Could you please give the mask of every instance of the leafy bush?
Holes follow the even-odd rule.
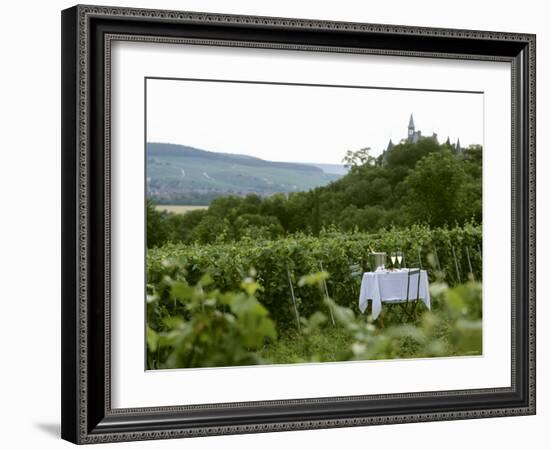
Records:
[[[257,300],[254,295],[259,285],[249,278],[242,282],[242,291],[233,293],[224,293],[212,288],[212,281],[207,275],[195,286],[191,286],[184,281],[178,281],[166,276],[162,282],[168,287],[169,298],[174,304],[168,304],[154,293],[148,297],[147,354],[147,364],[149,369],[184,367],[215,367],[260,364],[264,362],[257,351],[269,340],[277,337],[274,323],[268,316],[268,312]]]
[[[316,311],[307,318],[301,317],[301,330],[277,341],[274,324],[256,296],[262,287],[250,277],[243,281],[239,292],[223,293],[213,288],[211,279],[206,275],[195,287],[166,275],[163,282],[169,292],[169,302],[160,298],[154,290],[148,299],[147,358],[149,369],[199,367],[215,367],[259,364],[408,358],[417,357],[479,355],[482,350],[481,317],[481,283],[471,282],[451,288],[440,282],[432,284],[432,294],[436,308],[423,314],[416,322],[396,325],[383,329],[363,317],[357,317],[351,309],[339,305],[327,296],[323,297],[324,311]],[[329,278],[327,271],[303,276],[297,284],[324,292],[324,284]],[[327,309],[335,320],[334,326],[328,321]]]

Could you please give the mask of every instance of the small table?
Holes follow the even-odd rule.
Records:
[[[407,295],[407,281],[409,269],[398,269],[393,271],[383,270],[372,272],[367,272],[363,274],[359,299],[359,310],[364,313],[368,305],[368,300],[372,300],[372,316],[375,320],[380,313],[384,302],[391,303],[397,303],[406,299],[415,300],[418,280],[420,274],[419,297],[429,310],[431,310],[428,278],[426,270],[422,270],[418,273],[410,276],[409,291],[409,295]]]

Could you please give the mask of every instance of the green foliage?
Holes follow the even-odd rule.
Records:
[[[156,210],[154,204],[151,200],[147,200],[146,205],[147,222],[146,225],[147,247],[150,248],[161,245],[169,239],[169,228],[163,219],[163,213]]]
[[[482,350],[481,331],[482,327],[481,318],[481,283],[471,282],[465,285],[459,285],[453,288],[433,286],[432,289],[440,289],[439,293],[432,297],[433,309],[429,311],[425,311],[415,323],[393,325],[385,329],[378,328],[371,324],[354,321],[352,317],[341,323],[354,338],[354,342],[348,351],[347,359],[363,360],[368,359],[386,359],[476,355],[480,355]],[[462,305],[458,308],[452,300],[459,300]],[[347,317],[340,313],[337,317]]]
[[[352,360],[396,359],[451,356],[481,355],[482,351],[481,284],[477,282],[470,282],[451,288],[443,283],[437,283],[432,286],[432,311],[426,311],[413,323],[393,325],[383,328],[369,320],[355,314],[351,309],[339,305],[330,298],[325,298],[324,302],[327,308],[331,309],[336,321],[336,326],[327,325],[328,321],[326,314],[316,312],[308,319],[303,321],[305,333],[288,332],[262,352],[264,358],[277,363],[319,362],[330,362]],[[315,285],[322,290],[321,279],[309,276],[302,279],[308,285]]]
[[[474,145],[459,154],[450,146],[425,137],[415,144],[404,142],[395,146],[385,159],[370,157],[369,148],[347,153],[345,161],[351,168],[347,175],[328,185],[304,192],[282,193],[264,197],[255,194],[222,196],[213,200],[207,210],[192,211],[182,215],[156,211],[152,202],[147,201],[147,363],[149,368],[200,367],[295,362],[331,361],[481,354],[481,296],[482,258],[481,199],[482,148]],[[420,303],[417,318],[405,325],[397,321],[390,308],[384,308],[381,317],[374,323],[368,315],[357,314],[360,278],[354,275],[354,266],[370,271],[368,255],[372,250],[389,252],[403,250],[405,266],[427,268],[432,290],[432,310],[428,311]],[[215,183],[224,183],[221,171]]]
[[[148,207],[148,229],[152,236],[148,243],[149,248],[168,242],[199,243],[235,242],[249,237],[259,239],[267,238],[274,239],[297,233],[318,235],[324,227],[344,231],[355,230],[373,233],[388,227],[407,227],[420,223],[435,227],[462,225],[470,222],[482,223],[482,148],[473,145],[460,154],[447,144],[439,145],[434,139],[425,138],[414,144],[406,142],[397,145],[388,153],[386,161],[370,156],[368,148],[348,152],[343,160],[352,168],[347,175],[327,185],[302,192],[281,193],[263,197],[255,194],[243,196],[227,195],[214,199],[207,210],[186,213],[183,220],[178,214],[161,214]]]
[[[256,300],[255,293],[259,286],[253,279],[247,278],[241,284],[241,292],[223,293],[212,287],[212,280],[206,275],[194,286],[190,286],[187,282],[173,279],[166,275],[162,279],[163,289],[168,296],[160,296],[153,294],[148,302],[147,353],[148,369],[183,367],[213,367],[260,364],[265,362],[258,353],[265,343],[277,337],[273,321],[269,318],[268,311]]]
[[[444,283],[434,283],[431,289],[433,306],[432,311],[426,311],[413,323],[394,325],[384,328],[361,316],[357,317],[352,309],[339,305],[329,297],[323,296],[322,304],[324,311],[316,310],[307,318],[301,317],[301,332],[289,330],[279,339],[266,309],[257,299],[255,295],[263,289],[252,277],[245,278],[239,291],[223,293],[213,287],[213,280],[208,276],[203,277],[194,287],[183,281],[177,281],[166,275],[162,281],[168,288],[168,297],[173,306],[154,293],[148,299],[147,352],[149,369],[197,367],[214,367],[257,364],[386,359],[478,355],[482,353],[481,314],[481,283],[471,282],[450,288]],[[323,283],[330,279],[329,272],[318,272],[301,277],[297,285],[323,292]],[[336,323],[331,324],[325,311],[329,311]],[[172,273],[174,266],[165,263],[168,272]]]
[[[461,223],[468,219],[469,208],[464,204],[466,199],[464,192],[461,188],[466,183],[466,174],[462,162],[455,157],[449,150],[430,154],[418,162],[414,170],[405,179],[404,185],[407,190],[406,209],[412,220],[417,222],[426,221],[435,226],[442,226],[448,223]]]
[[[417,143],[404,142],[397,145],[389,152],[387,159],[387,167],[388,171],[397,173],[407,173],[408,170],[414,169],[417,163],[425,157],[433,153],[436,153],[447,150],[442,146],[438,145],[434,139],[428,138],[423,138]],[[404,169],[404,172],[403,172],[396,169]]]
[[[367,147],[356,151],[348,150],[345,155],[342,162],[348,167],[353,168],[361,166],[367,165],[371,166],[376,164],[376,158],[370,155],[370,151],[371,149]]]
[[[168,299],[164,278],[167,273],[171,277],[181,277],[191,284],[196,284],[207,274],[212,277],[216,286],[222,291],[237,291],[243,278],[252,267],[257,271],[256,279],[264,288],[255,295],[268,309],[279,330],[294,328],[296,324],[288,276],[289,271],[300,315],[306,318],[318,310],[328,312],[319,291],[307,285],[298,286],[299,277],[320,271],[320,264],[332,275],[326,281],[329,295],[339,303],[357,312],[360,279],[351,275],[350,264],[359,263],[365,271],[369,269],[368,254],[373,250],[390,252],[400,248],[404,253],[406,266],[418,267],[418,253],[424,268],[428,269],[429,277],[433,280],[442,276],[452,285],[468,280],[469,266],[466,253],[467,247],[475,279],[481,280],[481,257],[479,250],[482,237],[481,227],[469,224],[464,227],[434,229],[424,226],[416,226],[406,229],[393,229],[373,234],[354,232],[343,233],[331,230],[323,230],[318,237],[299,235],[273,240],[246,238],[237,243],[223,243],[200,245],[171,244],[148,250],[147,257],[148,282],[164,300]],[[453,248],[458,262],[458,276],[452,254]]]

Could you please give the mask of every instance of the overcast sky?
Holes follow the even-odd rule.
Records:
[[[274,161],[329,163],[340,163],[347,150],[355,150],[369,146],[374,156],[380,154],[391,138],[395,144],[406,137],[410,113],[414,115],[415,128],[427,136],[436,132],[441,143],[450,137],[453,142],[460,138],[461,145],[483,144],[483,95],[478,93],[462,93],[300,86],[173,80],[147,80],[147,141],[187,145],[211,151],[244,154]]]

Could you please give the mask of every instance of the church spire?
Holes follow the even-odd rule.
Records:
[[[462,150],[460,143],[460,139],[458,138],[457,137],[456,149],[457,153],[460,153]]]
[[[408,128],[408,140],[411,141],[413,140],[415,132],[415,127],[414,122],[413,115],[411,112]]]

